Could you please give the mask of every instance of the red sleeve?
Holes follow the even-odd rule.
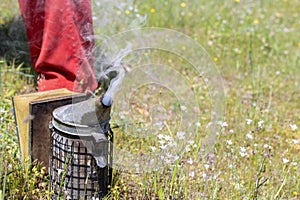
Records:
[[[92,50],[94,45],[93,36],[92,14],[90,0],[19,0],[20,11],[26,28],[27,36],[29,42],[30,54],[33,67],[39,73],[38,90],[42,91],[60,88],[66,88],[72,91],[82,92],[86,90],[93,90],[97,88],[97,83],[92,64]]]

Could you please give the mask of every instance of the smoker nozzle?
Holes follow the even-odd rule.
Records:
[[[105,94],[104,95],[101,100],[101,101],[104,106],[109,107],[111,106],[113,101],[112,99],[113,98]]]

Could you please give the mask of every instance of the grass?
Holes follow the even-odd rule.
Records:
[[[197,93],[201,108],[200,123],[196,136],[190,140],[184,150],[181,158],[159,170],[142,173],[136,173],[120,170],[114,170],[114,181],[108,199],[300,199],[300,162],[299,158],[300,142],[299,132],[300,122],[300,70],[299,66],[300,50],[300,30],[299,17],[300,4],[297,0],[253,1],[234,0],[228,1],[165,1],[160,0],[151,2],[125,1],[124,5],[111,2],[107,5],[94,8],[96,33],[107,35],[135,27],[145,26],[171,28],[187,34],[205,48],[216,64],[224,80],[226,112],[223,120],[218,125],[220,129],[212,151],[207,156],[201,156],[203,135],[207,133],[207,125],[210,120],[211,102],[202,77],[188,82]],[[28,92],[33,88],[34,78],[23,76],[30,73],[26,66],[18,67],[21,57],[15,56],[18,60],[14,63],[7,55],[5,59],[1,59],[1,145],[1,194],[8,198],[45,198],[50,195],[45,185],[38,185],[47,182],[38,166],[24,171],[18,158],[17,140],[13,118],[11,112],[11,96]],[[136,133],[130,135],[121,128],[115,128],[115,144],[137,155],[151,153],[151,145],[160,151],[160,141],[164,144],[168,141],[166,136],[172,136],[168,129],[164,128],[160,133],[160,139],[155,136],[151,138],[143,137]],[[147,99],[157,104],[155,96],[159,99],[158,87],[154,87],[153,92],[141,87],[132,98],[133,105],[131,116],[135,121],[143,121],[148,108],[143,100],[147,93],[155,94],[154,98]],[[190,67],[188,63],[167,52],[153,50],[148,52],[151,61],[162,64],[179,67],[181,73],[188,76]],[[13,17],[7,10],[12,8],[2,3],[1,11],[1,24],[6,24]],[[107,13],[107,20],[112,23],[105,24],[101,21],[103,13]],[[168,101],[164,101],[166,108],[172,107]],[[33,183],[21,191],[17,191],[29,183]],[[36,169],[39,173],[35,176],[32,169]],[[120,122],[112,118],[112,123]],[[164,91],[162,95],[171,95]],[[174,136],[176,130],[171,128]],[[191,72],[191,76],[196,76]]]
[[[0,138],[1,142],[0,157],[1,160],[0,165],[0,184],[1,186],[0,199],[18,199],[22,198],[27,199],[38,199],[49,196],[50,192],[48,189],[48,178],[45,173],[45,168],[40,166],[40,164],[36,161],[32,162],[25,158],[24,164],[21,162],[20,157],[16,129],[14,122],[11,98],[14,95],[18,93],[27,93],[32,92],[34,76],[29,73],[31,69],[25,68],[21,65],[17,67],[11,61],[12,65],[8,65],[4,60],[1,60],[1,101],[0,105],[1,113],[1,122],[0,129],[1,133]]]

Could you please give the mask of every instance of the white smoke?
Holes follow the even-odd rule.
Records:
[[[108,0],[92,0],[93,16],[93,23],[95,35],[94,38],[96,43],[96,47],[94,53],[94,69],[97,80],[105,84],[107,90],[105,96],[113,99],[115,93],[121,85],[122,81],[124,78],[126,70],[124,68],[129,63],[123,60],[128,55],[132,48],[132,45],[128,44],[125,48],[119,46],[114,43],[108,43],[110,36],[111,36],[120,32],[135,28],[141,28],[145,23],[147,16],[140,14],[136,4],[135,5],[134,0],[118,0],[114,1]]]

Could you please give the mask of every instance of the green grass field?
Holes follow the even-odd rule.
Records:
[[[200,156],[201,143],[208,130],[207,126],[210,122],[211,106],[210,97],[200,79],[191,80],[202,110],[198,131],[183,151],[182,157],[159,170],[142,173],[132,173],[120,170],[114,170],[114,183],[107,199],[290,199],[300,199],[300,2],[296,0],[247,0],[209,1],[200,0],[174,1],[127,1],[120,3],[94,4],[94,24],[96,34],[108,35],[139,27],[158,27],[174,29],[187,35],[204,47],[216,65],[224,81],[225,102],[226,111],[222,120],[218,125],[220,129],[212,149],[206,156]],[[1,52],[0,59],[1,74],[0,85],[1,98],[0,119],[1,158],[0,165],[0,198],[11,199],[49,199],[51,192],[48,188],[48,178],[45,174],[46,169],[41,168],[38,163],[26,162],[24,169],[19,159],[16,130],[12,113],[11,96],[31,92],[34,88],[34,76],[31,72],[23,36],[13,31],[23,25],[15,20],[18,15],[17,2],[6,0],[0,2],[0,48]],[[115,128],[115,144],[132,152],[140,153],[149,152],[149,145],[154,145],[159,141],[142,139],[135,135],[129,137],[125,130]],[[179,66],[181,74],[188,74],[189,64],[165,52],[153,51],[150,56],[153,61],[157,57],[157,62],[171,66]],[[139,121],[145,112],[136,107],[137,113],[131,113],[134,120]],[[110,23],[105,24],[99,18],[106,12]],[[168,130],[163,129],[161,133],[167,141]],[[138,102],[144,96],[137,94],[134,100]],[[141,92],[148,92],[143,88]]]

